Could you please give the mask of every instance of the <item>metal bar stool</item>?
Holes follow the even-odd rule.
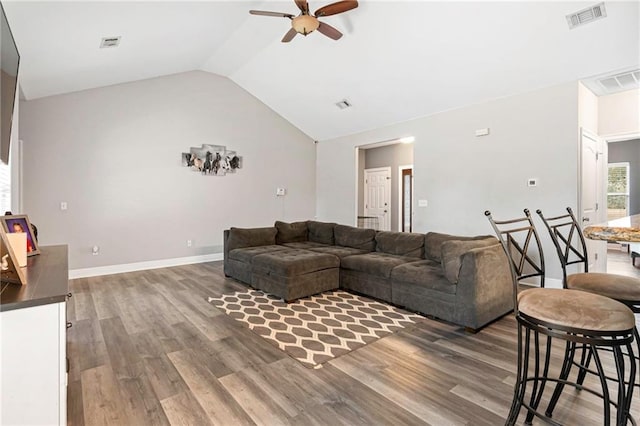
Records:
[[[554,396],[559,397],[564,385],[570,385],[603,398],[603,425],[611,425],[611,406],[616,408],[615,425],[625,425],[629,419],[635,424],[629,413],[636,370],[633,348],[635,322],[633,312],[624,304],[604,296],[577,290],[543,288],[534,288],[518,291],[519,281],[528,276],[539,276],[544,280],[544,256],[540,240],[529,211],[525,209],[525,217],[509,220],[495,221],[489,211],[484,212],[501,242],[509,262],[513,282],[514,300],[514,312],[518,325],[518,357],[517,374],[513,400],[506,425],[514,425],[523,406],[527,410],[526,423],[531,425],[534,415],[551,424],[560,425],[551,418],[549,408],[544,414],[538,410],[547,382],[557,383]],[[601,386],[601,393],[569,380],[569,374],[576,350],[577,345],[584,345],[595,363]],[[599,351],[604,348],[611,349],[616,367],[618,395],[616,401],[611,400],[606,376]],[[564,358],[558,378],[549,375],[553,337],[565,342]],[[540,336],[545,336],[544,359],[542,361]],[[528,383],[533,383],[529,398],[526,398]],[[529,364],[533,356],[533,369]]]
[[[640,279],[617,274],[589,272],[588,257],[586,242],[579,224],[571,208],[567,207],[567,214],[554,217],[545,217],[540,208],[536,211],[544,223],[555,246],[563,270],[563,288],[581,290],[609,297],[625,304],[635,313],[640,313]],[[567,273],[567,266],[575,264],[583,266],[585,272],[571,274]],[[587,353],[583,351],[581,364],[587,368],[591,360]],[[634,331],[637,346],[640,354],[640,337],[636,326]],[[583,368],[580,372],[578,383],[582,384],[587,369]]]

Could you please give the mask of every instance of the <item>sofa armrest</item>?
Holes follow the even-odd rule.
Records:
[[[513,309],[514,297],[514,289],[507,258],[500,244],[472,249],[463,254],[457,288],[457,305],[465,324],[472,324],[471,328],[477,329],[501,316]]]
[[[227,250],[231,251],[232,250],[238,248],[252,247],[270,245],[276,245],[276,235],[277,231],[275,227],[251,228],[238,228],[232,227],[229,231],[226,241]]]
[[[276,227],[254,228],[235,228],[233,227],[223,231],[223,246],[224,260],[227,261],[230,251],[237,248],[241,248],[276,244]]]
[[[224,231],[223,229],[223,259],[226,261],[228,259],[229,251],[228,243],[229,235],[230,232],[229,229],[225,229]]]

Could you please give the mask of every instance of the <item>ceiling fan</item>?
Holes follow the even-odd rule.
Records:
[[[339,1],[322,7],[315,11],[313,15],[310,14],[308,2],[305,0],[293,0],[301,12],[298,16],[285,13],[254,10],[249,10],[250,14],[257,15],[290,18],[292,27],[283,37],[282,42],[289,42],[299,33],[306,36],[317,29],[321,33],[335,41],[342,37],[342,33],[335,28],[325,23],[318,21],[318,18],[342,13],[358,7],[358,1],[348,0]]]

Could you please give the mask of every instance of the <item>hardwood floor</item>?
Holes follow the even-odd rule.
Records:
[[[466,333],[460,327],[429,319],[329,362],[319,369],[306,368],[208,303],[205,298],[245,288],[243,284],[224,277],[221,262],[209,263],[76,280],[69,282],[73,295],[68,304],[68,320],[74,324],[68,331],[68,355],[70,359],[68,394],[68,425],[199,425],[363,424],[502,425],[511,403],[516,365],[516,325],[512,314],[508,315],[474,335]],[[556,420],[565,424],[582,425],[602,425],[601,400],[585,392],[566,389],[554,414]],[[633,415],[640,419],[640,404],[635,397]],[[596,387],[597,381],[590,377],[586,383]],[[557,367],[561,354],[553,356]]]
[[[632,265],[630,254],[625,249],[621,250],[617,248],[611,248],[607,250],[607,271],[611,273],[626,275],[640,278],[640,259],[636,259],[636,267]]]

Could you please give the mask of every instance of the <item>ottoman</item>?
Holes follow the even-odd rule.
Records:
[[[326,291],[339,288],[339,270],[340,262],[339,258],[331,254],[292,249],[257,255],[252,259],[252,274],[251,285],[255,288],[279,296],[287,302]]]

